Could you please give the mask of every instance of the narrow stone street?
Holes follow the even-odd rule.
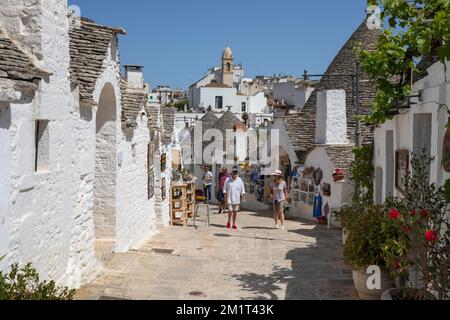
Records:
[[[264,299],[288,299],[292,300],[329,299],[358,299],[352,281],[351,270],[344,264],[342,256],[342,239],[341,232],[337,230],[328,231],[325,226],[318,226],[302,221],[286,221],[287,231],[274,230],[270,212],[252,212],[244,211],[239,214],[239,230],[227,230],[224,226],[226,222],[226,215],[215,215],[211,217],[212,225],[210,229],[205,228],[204,211],[201,215],[198,231],[191,227],[173,227],[165,228],[137,251],[121,254],[114,254],[106,264],[104,272],[92,283],[78,292],[77,299],[211,299],[215,300]]]

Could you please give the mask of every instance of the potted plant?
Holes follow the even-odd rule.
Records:
[[[386,205],[389,209],[389,219],[385,224],[398,230],[399,235],[386,243],[383,250],[388,267],[392,275],[398,278],[397,288],[385,292],[382,299],[389,300],[423,300],[436,299],[443,300],[450,299],[449,293],[450,287],[450,227],[448,219],[447,204],[443,190],[429,183],[429,172],[432,159],[425,152],[418,156],[414,156],[411,162],[412,171],[405,179],[406,190],[403,199],[389,199]]]
[[[344,246],[344,258],[346,263],[352,267],[353,271],[353,278],[355,286],[361,299],[366,300],[379,300],[384,291],[393,287],[393,281],[388,272],[386,266],[382,248],[387,241],[395,236],[396,229],[392,226],[388,227],[383,223],[386,218],[383,207],[373,205],[355,206],[343,208],[341,215],[342,224],[346,231],[347,235],[347,239]],[[368,286],[369,278],[373,275],[368,271],[371,266],[376,266],[380,268],[381,272],[381,287],[373,289]]]

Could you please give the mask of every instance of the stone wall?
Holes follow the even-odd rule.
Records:
[[[10,104],[11,123],[8,129],[8,135],[3,135],[2,145],[8,146],[9,150],[8,159],[4,162],[9,162],[9,197],[7,213],[1,217],[8,219],[8,256],[2,267],[14,262],[24,263],[31,262],[37,267],[43,278],[50,278],[62,283],[76,283],[75,274],[70,275],[66,272],[70,267],[71,253],[69,249],[73,233],[77,230],[73,214],[74,200],[74,181],[79,179],[75,174],[71,155],[75,146],[73,135],[75,126],[71,112],[74,106],[68,75],[69,63],[67,9],[65,1],[43,0],[41,1],[3,1],[0,10],[3,26],[9,34],[16,36],[15,40],[30,56],[35,55],[41,68],[51,73],[48,81],[42,81],[32,104]],[[36,120],[46,120],[49,139],[48,150],[49,166],[35,173],[35,132]]]
[[[66,1],[54,0],[19,1],[0,0],[0,20],[8,26],[7,34],[17,34],[16,41],[26,50],[40,58],[39,66],[52,74],[49,78],[41,82],[35,97],[8,104],[0,103],[0,158],[2,162],[0,186],[0,255],[7,253],[7,257],[0,265],[0,269],[6,269],[8,265],[17,262],[21,264],[32,262],[38,270],[42,278],[55,280],[59,283],[77,288],[91,280],[99,270],[95,249],[96,244],[94,211],[103,193],[103,203],[115,209],[108,231],[115,230],[114,234],[103,234],[102,238],[112,236],[116,252],[135,248],[155,230],[156,220],[155,200],[147,198],[147,146],[150,139],[146,117],[136,119],[137,126],[133,132],[131,140],[122,130],[121,115],[120,72],[116,36],[112,33],[111,44],[104,58],[103,65],[92,93],[93,105],[80,104],[80,88],[70,83],[69,33]],[[41,154],[49,154],[48,165],[35,173],[35,133],[37,120],[48,121],[48,148]],[[161,203],[161,224],[168,224],[168,199]],[[170,158],[172,153],[168,151],[167,170],[161,175],[167,177],[167,195],[169,195],[171,165]],[[26,37],[16,31],[23,27],[33,37]],[[118,151],[122,153],[122,167],[118,165]],[[133,160],[132,144],[136,150]],[[93,192],[96,185],[101,192]]]
[[[120,252],[130,249],[137,249],[144,240],[156,232],[156,228],[157,220],[155,206],[155,196],[148,200],[148,175],[147,155],[150,138],[147,122],[147,117],[143,116],[138,116],[136,120],[137,124],[137,128],[133,131],[133,136],[131,141],[127,141],[124,136],[119,143],[119,150],[122,154],[122,164],[119,169],[117,183],[117,206],[118,210],[117,225],[117,241],[116,250]],[[134,156],[131,148],[135,149]]]
[[[375,156],[374,158],[376,169],[383,173],[383,179],[379,181],[382,185],[374,185],[381,196],[382,202],[387,198],[388,163],[395,162],[395,151],[402,150],[407,150],[414,153],[415,132],[414,121],[415,115],[426,114],[431,115],[431,147],[430,154],[435,158],[430,167],[430,181],[440,187],[450,175],[443,170],[441,163],[444,157],[443,152],[443,144],[448,116],[444,111],[439,109],[437,102],[448,105],[450,105],[450,86],[448,80],[450,77],[450,63],[447,63],[447,68],[441,63],[437,62],[427,69],[428,75],[415,83],[413,87],[413,95],[422,92],[422,99],[419,103],[414,105],[406,114],[396,116],[391,120],[387,121],[375,130]],[[394,155],[393,159],[389,159],[386,144],[386,136],[388,131],[392,131],[394,138],[394,143],[393,147]],[[393,196],[402,196],[401,192],[395,188],[395,180],[394,183],[394,192]]]

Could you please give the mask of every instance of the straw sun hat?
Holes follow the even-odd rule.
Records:
[[[283,176],[283,174],[281,170],[277,170],[271,175],[274,176],[281,176],[279,177]]]

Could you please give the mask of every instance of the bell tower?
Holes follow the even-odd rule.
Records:
[[[234,85],[234,58],[231,49],[227,46],[222,55],[222,83],[228,86],[233,87]]]

